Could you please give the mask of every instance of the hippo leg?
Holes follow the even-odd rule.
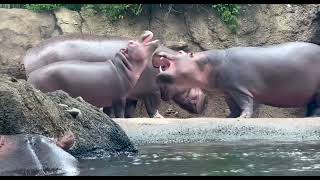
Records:
[[[125,118],[133,118],[136,108],[137,104],[138,101],[136,100],[131,100],[127,99],[125,109]]]
[[[163,118],[163,117],[158,111],[158,109],[160,105],[161,101],[161,97],[160,93],[153,93],[148,95],[143,98],[145,106],[145,107],[150,118]]]
[[[307,105],[305,117],[320,117],[320,95],[318,94],[315,95],[315,96]]]
[[[234,118],[239,117],[241,113],[241,109],[237,104],[230,96],[226,95],[225,100],[230,110],[230,114],[226,117],[229,118]]]
[[[259,112],[260,103],[259,103],[255,101],[254,100],[253,109],[253,114],[254,112],[253,116],[255,117],[259,117],[260,110]]]
[[[1,149],[3,145],[4,147],[5,141],[4,137],[0,135],[0,149]]]
[[[153,116],[153,118],[164,118],[159,112],[157,109],[156,112]]]
[[[124,118],[125,111],[126,99],[124,98],[121,99],[112,101],[112,105],[115,117],[118,118]]]
[[[112,108],[114,107],[110,106],[112,107],[103,107],[103,112],[109,116],[110,117],[112,117]]]
[[[254,103],[253,98],[252,98],[249,96],[242,93],[235,91],[233,91],[229,93],[233,99],[240,108],[241,109],[241,113],[239,117],[242,118],[249,118],[253,117],[254,109]]]
[[[312,99],[307,105],[306,110],[305,117],[309,117],[313,115],[314,111],[317,107],[317,104],[315,99]]]
[[[230,110],[230,114],[226,117],[229,118],[235,118],[240,116],[241,114],[242,109],[241,111],[241,109],[234,100],[230,96],[226,95],[225,98],[225,100]],[[254,115],[258,117],[259,115],[259,108],[260,104],[258,102],[254,101],[253,109]]]
[[[69,149],[74,145],[75,141],[75,135],[70,131],[68,131],[68,132],[63,135],[63,136],[58,138],[56,142],[56,145],[65,150],[68,150]]]

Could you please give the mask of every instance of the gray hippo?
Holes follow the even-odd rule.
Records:
[[[134,87],[148,63],[148,59],[159,45],[158,40],[152,41],[153,35],[151,31],[146,31],[141,41],[136,41],[130,40],[125,48],[120,49],[111,60],[100,62],[91,62],[75,60],[54,62],[33,71],[29,73],[27,81],[31,83],[35,88],[40,90],[43,92],[52,92],[56,90],[63,90],[73,97],[77,97],[81,96],[84,100],[98,107],[112,106],[113,103],[121,104],[124,110],[125,103],[125,99],[130,91]],[[123,113],[117,116],[124,117],[124,111]]]
[[[41,135],[33,134],[5,135],[0,135],[0,176],[15,175],[48,175],[52,174],[57,175],[79,175],[78,164],[77,159],[65,151],[71,148],[75,141],[75,138],[72,132],[67,132],[65,135],[57,139],[52,139]]]
[[[254,104],[264,104],[277,107],[301,107],[307,105],[308,109],[306,115],[312,115],[315,108],[315,104],[319,104],[320,68],[320,46],[311,43],[303,42],[291,42],[287,43],[262,47],[237,47],[220,50],[211,50],[194,53],[181,53],[174,55],[164,52],[158,52],[153,60],[153,64],[155,68],[161,67],[162,72],[157,75],[157,82],[161,84],[173,84],[179,87],[190,88],[198,87],[204,89],[210,90],[216,88],[222,90],[226,96],[226,100],[231,112],[229,117],[239,117],[248,118],[252,117],[254,111],[257,106]]]
[[[29,50],[23,60],[27,77],[29,77],[31,72],[52,63],[63,61],[70,61],[77,60],[91,62],[103,62],[112,59],[120,49],[125,48],[129,41],[129,38],[119,37],[105,37],[90,35],[65,35],[52,38],[44,41],[35,47]],[[160,95],[164,98],[162,99],[167,101],[172,100],[182,108],[192,113],[201,113],[205,108],[207,99],[201,89],[192,90],[190,89],[179,89],[172,87],[161,87],[161,92],[159,86],[155,81],[155,77],[159,73],[158,69],[153,68],[152,64],[150,61],[149,63],[141,75],[136,85],[129,93],[126,103],[125,110],[123,107],[123,102],[113,102],[113,106],[104,107],[104,112],[110,116],[113,108],[115,116],[120,118],[124,112],[126,118],[133,117],[138,99],[143,100],[148,114],[151,117],[163,117],[157,112],[160,105]],[[172,53],[176,53],[177,52],[163,46],[160,46],[158,49]],[[140,38],[140,42],[141,40],[152,37],[151,33],[145,33]],[[166,92],[167,99],[166,97],[165,100],[162,92]]]

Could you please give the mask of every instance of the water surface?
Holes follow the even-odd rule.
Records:
[[[162,145],[154,145],[138,146],[139,153],[134,155],[130,154],[117,156],[112,156],[99,159],[84,159],[80,160],[80,175],[101,176],[112,176],[141,175],[145,176],[156,175],[190,175],[201,176],[216,175],[220,176],[225,175],[287,175],[291,176],[298,175],[320,175],[320,142],[311,141],[307,142],[285,142],[251,141],[238,141],[236,142],[222,142],[206,144],[184,144]]]

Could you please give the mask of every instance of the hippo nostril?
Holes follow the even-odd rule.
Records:
[[[128,53],[128,49],[127,48],[123,48],[119,50],[123,53]]]
[[[134,41],[130,40],[129,43],[129,45],[133,45],[134,43]]]

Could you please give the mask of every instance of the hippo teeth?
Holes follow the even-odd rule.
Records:
[[[163,72],[162,66],[159,66],[160,73],[161,72]]]

